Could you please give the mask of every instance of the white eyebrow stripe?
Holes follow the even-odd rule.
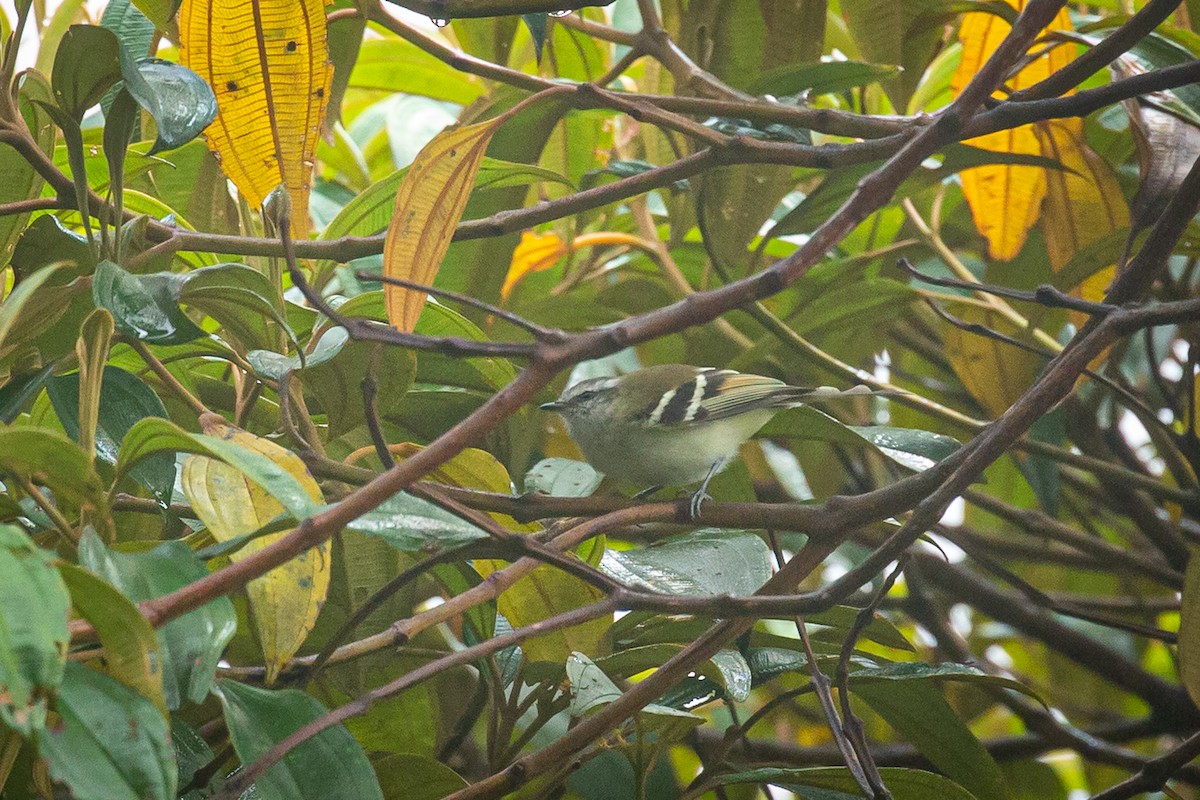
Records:
[[[663,414],[668,405],[676,394],[677,389],[672,389],[663,394],[659,402],[649,417],[651,423],[656,424],[660,421]]]
[[[684,422],[689,422],[695,419],[704,398],[707,379],[704,372],[699,372],[694,379],[694,388],[692,397],[685,412],[683,419]]]

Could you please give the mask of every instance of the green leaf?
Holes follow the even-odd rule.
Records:
[[[365,753],[341,724],[322,732],[296,747],[254,784],[256,796],[266,800],[363,800],[382,799],[383,795]],[[315,699],[297,690],[270,691],[222,679],[216,688],[225,712],[225,719],[235,751],[243,764],[250,764],[276,743],[326,712],[325,707]]]
[[[177,784],[177,771],[167,721],[148,701],[120,683],[78,663],[67,664],[66,678],[58,693],[56,707],[63,724],[38,736],[39,751],[48,761],[51,777],[68,785],[75,800],[175,800]]]
[[[105,366],[100,391],[100,404],[95,443],[97,455],[109,464],[117,464],[120,456],[119,444],[138,421],[150,417],[167,418],[167,412],[161,400],[145,383],[132,374],[115,366]],[[176,475],[175,457],[165,454],[148,457],[128,474],[153,493],[156,499],[165,506],[170,502]],[[52,404],[68,435],[77,439],[79,432],[79,372],[49,380],[47,391]]]
[[[213,90],[203,78],[185,66],[157,58],[147,57],[138,59],[124,69],[126,88],[140,106],[154,118],[157,128],[157,138],[148,155],[182,146],[196,137],[216,118],[217,104]]]
[[[920,680],[939,681],[943,680],[977,684],[1006,689],[1022,693],[1046,705],[1034,691],[1018,681],[1000,676],[988,674],[968,665],[949,662],[932,665],[916,662],[899,662],[854,671],[850,676],[851,681],[903,681]]]
[[[861,797],[861,790],[848,769],[836,767],[798,768],[779,768],[769,767],[723,775],[717,779],[721,785],[756,784],[767,783],[785,788],[804,800],[830,800]],[[878,770],[883,782],[896,800],[976,800],[975,796],[951,780],[934,773],[900,767],[883,767]]]
[[[771,576],[770,550],[758,536],[745,532],[704,529],[668,540],[661,545],[622,551],[606,550],[599,568],[609,575],[632,587],[673,594],[699,596],[717,595],[748,596],[758,590]]]
[[[943,0],[910,0],[904,3],[880,3],[869,0],[842,0],[841,11],[850,32],[861,48],[862,54],[867,60],[878,63],[899,65],[903,70],[898,75],[884,81],[883,86],[895,109],[903,114],[908,106],[908,101],[934,55],[945,26],[929,15],[940,8]]]
[[[922,430],[887,426],[847,426],[876,447],[885,455],[903,466],[918,472],[925,470],[951,455],[961,447],[960,443],[951,437]]]
[[[190,434],[191,438],[206,449],[207,453],[237,469],[263,489],[288,510],[298,522],[318,512],[321,508],[304,487],[288,472],[265,455],[253,451],[234,442],[204,434]]]
[[[332,327],[325,331],[311,351],[302,357],[300,353],[291,357],[266,350],[252,350],[247,355],[247,359],[258,375],[276,381],[282,381],[286,373],[303,370],[308,366],[317,366],[326,362],[335,357],[349,340],[349,333],[343,327]]]
[[[901,736],[913,744],[934,766],[967,789],[979,800],[1007,800],[1009,796],[1003,774],[992,757],[949,705],[938,688],[927,681],[911,681],[899,686],[892,682],[870,681],[851,684],[851,691],[861,698]]]
[[[169,30],[170,24],[174,9],[179,5],[172,0],[132,0],[133,4],[149,19],[153,22],[158,29],[164,31]]]
[[[960,443],[951,437],[917,429],[888,426],[849,426],[810,405],[782,411],[762,429],[761,435],[771,437],[789,437],[798,439],[858,446],[865,444],[900,464],[916,471],[922,471],[938,463],[961,447]]]
[[[18,283],[0,306],[0,356],[7,355],[20,346],[33,340],[51,326],[66,309],[66,304],[62,302],[62,289],[48,284],[65,265],[60,263],[44,267]]]
[[[225,647],[236,631],[236,617],[232,603],[227,597],[220,597],[168,623],[158,631],[159,652],[167,668],[163,674],[164,694],[169,708],[177,709],[185,699],[197,704],[203,702],[213,683],[216,667]],[[165,542],[146,552],[125,553],[107,548],[95,533],[87,532],[80,541],[80,563],[88,569],[106,578],[134,601],[150,600],[174,591],[208,575],[208,571],[187,546],[177,541]]]
[[[178,781],[183,786],[187,786],[199,770],[211,762],[214,756],[211,748],[191,726],[176,715],[171,721],[171,732],[178,769]],[[193,797],[190,792],[185,797]]]
[[[133,59],[148,55],[153,39],[156,26],[143,12],[140,8],[129,0],[109,0],[100,20],[101,26],[111,31],[117,36],[123,55]]]
[[[112,584],[79,566],[63,562],[58,567],[71,595],[72,605],[77,613],[92,624],[105,651],[105,664],[110,675],[152,703],[166,717],[168,712],[163,689],[162,662],[154,629],[135,605]]]
[[[37,371],[10,376],[4,386],[0,388],[0,422],[6,425],[10,424],[20,415],[27,403],[39,393],[58,364],[51,362]]]
[[[485,531],[432,503],[403,492],[390,498],[373,510],[359,517],[347,526],[352,530],[382,538],[397,549],[408,552],[430,552],[458,546],[487,536]]]
[[[36,428],[0,428],[0,470],[37,478],[36,482],[50,488],[59,502],[65,501],[80,507],[95,510],[99,519],[105,515],[106,501],[103,485],[90,460],[76,443],[51,430]]]
[[[603,476],[585,462],[562,458],[545,458],[533,466],[525,475],[524,484],[525,492],[543,494],[558,497],[586,497],[591,495],[603,480]]]
[[[367,423],[361,388],[363,380],[371,373],[376,383],[376,406],[381,417],[387,419],[402,408],[415,376],[417,362],[415,353],[406,349],[384,346],[377,343],[349,341],[333,359],[317,364],[310,363],[301,374],[304,387],[316,396],[328,422],[331,437],[341,436],[356,427]]]
[[[105,157],[109,167],[109,185],[118,209],[123,209],[124,167],[128,147],[140,120],[140,114],[137,105],[132,96],[122,87],[115,95],[111,103],[105,112],[105,122],[103,140]]]
[[[282,329],[294,346],[300,347],[279,303],[278,292],[262,272],[241,264],[226,263],[194,270],[186,274],[178,298],[179,302],[191,308],[201,311],[214,319],[247,350],[275,346],[276,336],[272,323]]]
[[[389,93],[415,94],[466,105],[483,95],[487,91],[484,82],[475,76],[464,75],[438,58],[399,38],[372,38],[363,42],[350,79],[350,87],[361,89],[379,90]]]
[[[548,12],[528,13],[522,15],[522,19],[528,30],[533,41],[536,59],[540,64],[547,31]]]
[[[52,90],[48,81],[36,71],[25,71],[18,77],[19,93],[17,99],[20,112],[39,150],[48,157],[53,157],[56,135],[56,130],[49,114],[32,100],[51,102]],[[13,147],[0,148],[0,173],[6,177],[0,184],[0,205],[36,198],[40,195],[44,180],[29,161]],[[0,220],[0,269],[8,264],[17,242],[30,218],[30,213],[4,215]]]
[[[0,525],[0,690],[0,718],[9,726],[27,736],[43,727],[46,721],[47,702],[62,681],[70,635],[68,630],[69,600],[66,587],[54,566],[55,555],[36,546],[20,528],[12,525]]]
[[[834,606],[828,610],[804,615],[805,623],[816,626],[828,626],[828,631],[816,630],[810,634],[815,641],[830,638],[841,642],[845,636],[856,624],[860,609],[849,606]],[[877,613],[861,632],[863,638],[891,648],[912,652],[916,650],[900,630],[882,615]]]
[[[39,269],[64,261],[74,267],[73,274],[90,274],[96,264],[85,238],[66,228],[54,215],[44,215],[35,219],[21,235],[12,257],[12,263],[23,280],[29,280]],[[5,306],[12,300],[6,297]]]
[[[780,97],[800,94],[807,90],[816,95],[841,92],[897,75],[901,71],[896,65],[874,64],[852,61],[832,61],[789,65],[766,71],[757,78],[748,89],[750,93],[758,95],[769,94]]]
[[[93,279],[93,298],[97,306],[107,308],[112,314],[119,330],[142,341],[161,344],[179,344],[203,336],[204,332],[188,319],[178,304],[179,293],[186,278],[168,273],[140,276],[128,272],[110,261],[102,261],[97,265]]]
[[[1181,682],[1195,703],[1200,704],[1200,546],[1189,547],[1190,555],[1186,569],[1181,601],[1178,643]]]
[[[469,785],[467,781],[451,769],[435,759],[428,756],[406,753],[392,753],[372,763],[381,786],[385,788],[387,800],[439,800]]]
[[[77,122],[82,119],[85,112],[100,101],[109,88],[121,79],[120,46],[116,35],[104,28],[90,25],[72,25],[64,36],[56,53],[51,76],[52,85],[59,107]]]
[[[608,704],[619,698],[622,692],[596,664],[581,653],[572,653],[566,662],[566,673],[571,686],[571,716],[581,716],[595,709]],[[705,720],[701,716],[659,704],[648,704],[638,712],[638,722],[642,730],[651,731],[669,740],[679,739]]]

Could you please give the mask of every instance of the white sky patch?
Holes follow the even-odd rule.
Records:
[[[1122,415],[1118,423],[1118,428],[1122,436],[1153,475],[1161,475],[1165,468],[1163,461],[1157,457],[1155,448],[1148,432],[1140,420],[1131,412],[1126,410]]]

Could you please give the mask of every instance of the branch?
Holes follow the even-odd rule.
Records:
[[[1068,64],[1033,86],[1011,93],[1006,100],[1013,102],[1024,102],[1058,96],[1069,90],[1104,68],[1139,41],[1148,35],[1180,5],[1181,0],[1151,0],[1147,4],[1104,39]]]
[[[434,19],[450,20],[454,19],[505,16],[511,16],[529,13],[551,13],[561,11],[573,11],[589,7],[600,7],[610,5],[614,0],[388,0],[394,4]]]
[[[1146,792],[1153,792],[1164,787],[1167,781],[1179,770],[1200,755],[1200,733],[1195,733],[1175,748],[1162,756],[1150,761],[1136,774],[1128,779],[1093,796],[1091,800],[1125,800]]]

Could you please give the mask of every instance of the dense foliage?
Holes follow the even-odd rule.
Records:
[[[616,0],[597,7],[577,0],[110,0],[96,19],[82,0],[18,0],[0,27],[0,775],[4,798],[715,798],[1064,798],[1195,797],[1200,779],[1200,595],[1200,377],[1197,208],[1200,203],[1200,5],[1191,0],[1065,4],[1060,0]],[[871,385],[880,394],[780,412],[715,481],[697,519],[686,486],[653,493],[587,466],[556,416],[536,410],[571,381],[667,362],[726,367],[806,385]]]

